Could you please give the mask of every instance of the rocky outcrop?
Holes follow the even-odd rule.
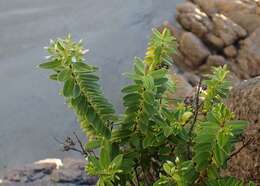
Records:
[[[230,80],[232,80],[234,88],[232,89],[230,97],[227,101],[228,106],[235,114],[237,119],[250,121],[250,125],[246,130],[244,136],[244,142],[248,142],[249,138],[252,142],[238,154],[229,160],[226,174],[238,177],[247,180],[253,180],[260,186],[260,0],[188,0],[176,7],[176,19],[178,24],[174,26],[167,21],[164,26],[170,28],[178,43],[178,48],[177,52],[173,57],[174,63],[180,71],[183,79],[192,85],[196,85],[200,77],[210,73],[213,66],[220,66],[227,65],[230,71]],[[244,143],[240,142],[236,144],[235,151],[239,150]],[[181,96],[186,94],[181,92]]]
[[[172,26],[169,22],[165,23],[166,28],[168,26],[179,43],[178,48],[178,53],[173,56],[176,65],[183,71],[193,72],[195,75],[202,76],[206,73],[210,72],[211,66],[220,66],[226,64],[236,77],[241,80],[255,77],[260,75],[260,5],[259,1],[251,0],[188,0],[176,7],[176,19],[179,24],[178,26]]]
[[[27,165],[13,169],[7,171],[4,176],[3,179],[0,183],[4,186],[37,186],[41,185],[48,186],[61,186],[86,185],[90,185],[94,186],[96,184],[97,178],[95,177],[88,176],[85,171],[85,166],[86,162],[82,160],[67,158],[62,161],[58,159],[49,159],[36,162],[32,164]]]
[[[253,77],[259,75],[260,71],[260,27],[259,27],[247,38],[240,43],[240,49],[238,53],[237,61],[239,66],[247,72],[249,76]]]
[[[234,176],[241,178],[245,180],[253,180],[260,185],[260,76],[243,82],[234,87],[231,92],[230,96],[227,103],[230,108],[236,115],[237,119],[246,120],[250,122],[249,126],[246,130],[244,136],[244,141],[249,141],[247,140],[252,139],[252,143],[251,143],[239,153],[230,160],[228,164],[228,174]],[[240,143],[236,144],[236,151],[243,145],[241,141]]]

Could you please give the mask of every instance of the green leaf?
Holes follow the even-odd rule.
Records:
[[[79,76],[81,80],[86,81],[90,83],[89,81],[94,81],[94,82],[99,80],[99,77],[93,74],[87,73],[81,73]]]
[[[134,66],[136,74],[143,75],[144,75],[145,66],[144,65],[143,61],[139,58],[135,58],[134,62],[135,64],[135,66]]]
[[[251,181],[248,183],[248,186],[256,186],[256,184]]]
[[[149,74],[155,79],[159,79],[165,77],[167,73],[167,70],[165,69],[160,69],[158,70],[153,71]]]
[[[54,61],[48,62],[40,64],[39,67],[45,69],[54,69],[60,66],[61,65],[60,61],[56,60]]]
[[[140,90],[140,86],[138,85],[128,85],[130,86],[126,86],[126,87],[122,89],[122,93],[129,93],[138,92]]]
[[[187,122],[193,115],[193,113],[191,112],[185,112],[182,116],[181,120],[182,120],[183,123]]]
[[[81,62],[75,62],[77,63],[73,63],[74,70],[77,72],[85,72],[87,73],[95,71],[97,68],[86,64]]]
[[[173,134],[173,128],[168,126],[167,126],[163,128],[164,134],[167,138],[168,137]]]
[[[229,127],[230,125],[232,129],[232,133],[235,135],[240,135],[243,131],[249,124],[249,123],[248,121],[240,120],[231,120],[233,121],[229,121],[227,124]]]
[[[120,154],[116,156],[110,164],[111,167],[115,169],[119,169],[122,163],[123,159],[123,154]]]
[[[148,75],[146,77],[145,75],[143,79],[144,87],[148,90],[153,90],[154,88],[154,81],[152,76]]]
[[[215,166],[210,166],[208,169],[208,175],[207,175],[209,179],[215,179],[219,177],[219,172],[217,167]]]
[[[74,84],[74,80],[72,79],[70,79],[66,81],[63,88],[63,94],[65,97],[69,97],[73,95]]]
[[[219,121],[212,112],[208,112],[207,115],[207,120],[211,122],[218,123],[219,123]]]
[[[148,115],[153,115],[155,111],[155,109],[154,105],[150,104],[146,102],[145,101],[143,107],[144,105],[143,109],[144,107],[144,115],[145,113],[148,117]]]
[[[141,96],[137,93],[130,93],[132,94],[128,94],[123,97],[124,102],[125,101],[130,101],[128,102],[132,101],[130,102],[135,102],[141,98]]]
[[[228,153],[227,155],[221,146],[218,145],[220,144],[216,144],[214,152],[214,158],[219,168],[220,167],[221,167],[225,161],[228,155]]]
[[[80,89],[79,85],[75,84],[73,90],[73,98],[75,98],[79,96],[81,92],[80,93]]]
[[[156,137],[150,134],[149,134],[146,136],[145,137],[143,141],[143,148],[147,148],[153,145],[155,141],[156,138],[154,138]]]
[[[166,162],[168,163],[164,163],[163,166],[164,171],[170,176],[172,176],[172,172],[174,171],[174,164],[172,162],[168,161]]]
[[[55,74],[53,74],[49,76],[49,79],[57,81],[57,76],[59,75]]]
[[[86,145],[85,147],[87,150],[91,150],[99,148],[101,144],[101,140],[97,140],[94,139],[90,140],[89,140]]]
[[[110,153],[110,146],[107,141],[102,147],[100,153],[100,163],[103,168],[108,168],[109,165],[111,160]]]
[[[163,84],[168,82],[168,78],[159,78],[161,79],[156,79],[154,80],[154,84],[157,86],[161,86]]]
[[[66,69],[62,71],[58,74],[58,80],[61,81],[65,81],[71,78],[72,73],[70,69]]]
[[[144,99],[147,103],[152,104],[154,103],[154,96],[152,91],[145,91],[143,95],[144,97]]]

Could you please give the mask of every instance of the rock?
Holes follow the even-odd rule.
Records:
[[[170,22],[166,21],[163,23],[163,28],[165,28],[165,27],[169,29],[174,37],[175,37],[177,41],[179,41],[181,37],[181,36],[184,32],[183,30],[170,24]]]
[[[198,70],[200,71],[198,72],[202,72],[206,74],[213,72],[212,71],[212,67],[223,66],[226,64],[227,64],[227,63],[226,59],[222,56],[218,55],[210,55],[207,59],[206,63],[200,66]]]
[[[232,72],[241,80],[246,79],[250,79],[251,77],[241,69],[239,65],[238,65],[236,60],[231,58],[228,61],[228,67],[229,67],[228,69]]]
[[[260,151],[260,77],[258,77],[253,79],[247,80],[239,84],[232,89],[230,96],[227,102],[227,104],[229,107],[235,114],[238,119],[250,121],[250,125],[246,130],[244,136],[246,142],[249,138],[253,138],[253,143],[252,143],[241,151],[238,155],[233,157],[228,163],[228,168],[225,174],[235,176],[241,179],[254,181],[260,185],[260,155],[259,157]],[[242,146],[241,142],[236,145],[236,150]]]
[[[207,60],[207,64],[208,64],[212,66],[224,66],[226,63],[227,65],[227,63],[226,59],[222,56],[218,55],[210,55]]]
[[[183,99],[188,96],[192,94],[192,92],[193,88],[185,77],[185,76],[175,73],[173,73],[172,76],[173,80],[176,84],[176,91],[172,97],[170,98],[177,99]]]
[[[190,66],[195,68],[196,67],[197,67],[204,62],[205,59],[210,55],[210,51],[208,49],[198,37],[192,33],[188,32],[187,32],[182,35],[179,46],[180,48],[180,50],[188,60],[192,62],[191,64],[187,64]]]
[[[22,167],[10,170],[6,173],[2,181],[3,183],[0,185],[13,186],[19,185],[34,186],[42,185],[46,186],[51,185],[49,186],[54,186],[85,185],[95,185],[97,181],[97,177],[93,177],[86,174],[85,170],[85,166],[86,162],[82,160],[67,158],[62,161],[58,159],[51,159],[41,160],[32,164],[26,165]]]
[[[193,3],[198,5],[207,15],[212,15],[216,13],[217,13],[218,9],[217,11],[216,4],[217,0],[206,0],[208,1],[202,0],[193,0]]]
[[[256,10],[256,14],[259,15],[260,15],[260,7],[257,7]]]
[[[48,159],[40,160],[33,163],[36,164],[52,164],[56,165],[55,168],[58,169],[63,166],[63,164],[61,160],[59,159],[55,159],[51,158],[53,159]]]
[[[228,101],[228,105],[235,114],[238,119],[248,120],[252,123],[259,123],[260,121],[260,77],[257,77],[252,79],[243,81],[238,85],[233,88],[230,94]]]
[[[237,60],[239,65],[243,72],[247,74],[252,77],[254,77],[260,75],[260,28],[259,28],[253,32],[250,36],[241,43],[240,49],[238,53],[238,57]]]
[[[222,49],[223,48],[225,44],[223,40],[212,33],[208,33],[205,37],[205,40],[212,45],[214,45],[212,46],[218,49]]]
[[[44,163],[40,164],[32,164],[28,165],[18,168],[8,171],[4,177],[4,180],[7,180],[11,182],[24,182],[22,183],[32,182],[38,179],[41,179],[47,175],[51,174],[52,171],[56,168],[56,164],[47,163]]]
[[[188,2],[180,5],[176,7],[177,12],[176,14],[176,18],[178,21],[185,29],[190,31],[197,35],[198,37],[202,37],[210,31],[208,30],[211,30],[213,26],[212,23],[207,15],[203,12],[196,6],[193,4]]]
[[[257,11],[259,5],[257,5],[256,1],[250,1],[224,0],[217,0],[215,4],[216,8],[218,12],[223,14],[227,17],[228,17],[243,28],[249,33],[252,33],[254,30],[260,26],[260,17]]]
[[[177,39],[178,44],[178,53],[173,56],[176,65],[183,71],[187,71],[201,76],[210,73],[211,66],[220,65],[215,62],[216,58],[209,58],[209,61],[207,60],[208,56],[217,55],[222,56],[221,60],[225,59],[229,68],[236,77],[241,80],[254,77],[260,74],[259,70],[260,36],[259,38],[260,20],[260,1],[254,0],[187,0],[187,2],[179,4],[176,8],[176,20],[182,28],[172,27],[168,22],[166,27],[170,28]],[[216,60],[220,62],[220,57]]]
[[[220,37],[223,41],[226,46],[230,45],[236,42],[238,39],[243,38],[247,35],[247,32],[241,27],[232,21],[232,20],[225,16],[221,14],[215,14],[214,16],[213,14],[212,20],[214,27],[213,29],[216,36]]]
[[[187,80],[189,84],[193,87],[197,86],[200,79],[200,77],[190,72],[186,72],[188,71],[185,72],[181,75]]]
[[[240,11],[250,12],[251,10],[251,8],[253,8],[252,4],[249,4],[244,2],[240,0],[217,0],[215,3],[215,5],[219,13],[226,14],[231,12],[235,12],[239,10]]]
[[[62,167],[65,169],[73,169],[84,170],[85,168],[86,162],[85,160],[77,159],[69,158],[65,158],[63,161],[64,166]]]
[[[97,179],[86,175],[84,171],[81,171],[77,169],[59,169],[61,170],[56,170],[52,173],[51,178],[50,176],[51,181],[58,183],[72,183],[80,185],[93,185],[96,183]]]
[[[252,13],[248,13],[238,11],[234,12],[225,15],[227,16],[232,20],[243,28],[249,33],[253,33],[256,28],[260,27],[260,15],[259,15]]]
[[[237,50],[234,45],[231,45],[224,48],[224,53],[227,57],[231,58],[236,57],[237,53]]]

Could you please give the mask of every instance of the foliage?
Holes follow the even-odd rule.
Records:
[[[127,75],[133,82],[122,89],[125,112],[121,115],[116,115],[111,103],[105,98],[98,82],[97,67],[84,63],[84,57],[85,51],[81,42],[77,43],[73,42],[70,36],[64,39],[53,40],[47,50],[50,54],[48,61],[40,65],[41,68],[50,69],[55,73],[49,77],[62,83],[63,87],[61,94],[65,97],[68,104],[76,113],[82,128],[89,140],[85,147],[87,161],[86,170],[88,174],[99,176],[98,186],[120,185],[131,185],[178,186],[201,185],[215,186],[228,185],[246,185],[242,181],[229,177],[222,177],[219,172],[224,169],[233,149],[233,145],[248,123],[241,121],[235,121],[234,116],[222,102],[227,95],[229,88],[229,83],[226,79],[228,72],[226,67],[220,68],[215,68],[213,73],[197,89],[197,93],[193,97],[191,104],[186,104],[182,102],[173,105],[168,97],[169,93],[174,93],[175,87],[169,73],[170,57],[175,51],[175,40],[166,28],[161,32],[154,30],[144,59],[135,58],[133,72]],[[90,152],[98,150],[98,157]],[[205,91],[201,86],[208,86]]]

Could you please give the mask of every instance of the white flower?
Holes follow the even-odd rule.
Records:
[[[89,52],[89,49],[86,49],[82,51],[82,54],[87,54],[85,53]]]

